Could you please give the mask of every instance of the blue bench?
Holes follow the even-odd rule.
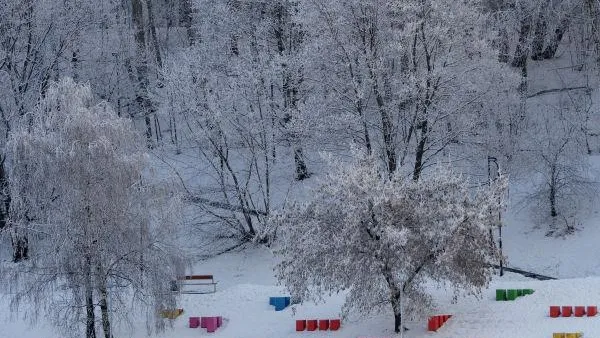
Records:
[[[290,297],[270,297],[269,300],[269,304],[273,306],[275,306],[275,311],[281,311],[285,309],[286,307],[290,305]]]

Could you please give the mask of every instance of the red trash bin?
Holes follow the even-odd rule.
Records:
[[[570,306],[562,306],[561,313],[563,317],[570,317],[572,313],[572,307]]]

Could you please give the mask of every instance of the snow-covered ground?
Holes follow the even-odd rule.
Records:
[[[259,248],[248,249],[229,253],[197,264],[192,272],[197,274],[212,273],[218,282],[218,292],[213,294],[182,296],[179,306],[184,308],[185,313],[173,322],[173,329],[161,334],[159,338],[181,338],[209,336],[228,338],[259,338],[314,337],[397,337],[392,333],[393,319],[388,313],[364,317],[355,314],[344,320],[340,331],[295,332],[295,319],[313,319],[338,318],[345,295],[338,295],[328,298],[324,304],[302,304],[277,313],[268,303],[268,297],[286,295],[285,290],[276,284],[272,269],[276,261],[267,249]],[[518,275],[508,274],[502,278],[496,278],[480,299],[469,297],[461,299],[456,303],[451,302],[452,295],[437,289],[431,289],[439,306],[430,314],[453,314],[452,318],[436,333],[426,331],[427,319],[423,317],[407,324],[411,329],[402,335],[407,338],[433,337],[446,338],[467,337],[490,338],[533,338],[552,337],[552,332],[583,332],[585,337],[600,337],[600,315],[593,317],[551,319],[548,314],[550,305],[600,305],[600,278],[595,277],[552,281],[532,281]],[[5,302],[0,305],[0,316],[4,317],[0,325],[0,338],[61,338],[43,319],[36,327],[30,327],[27,322],[20,320],[6,321],[9,309]],[[580,258],[579,262],[587,262],[593,268],[596,255],[574,245],[568,245],[566,249],[556,244],[563,240],[550,239],[540,238],[539,243],[548,242],[546,248],[555,248],[559,251],[552,254],[548,261],[567,253],[573,256],[558,265],[558,269]],[[202,329],[191,329],[187,327],[188,316],[207,316],[218,315],[225,317],[224,324],[217,332],[210,334]],[[498,302],[494,300],[496,288],[532,288],[535,293],[510,302]],[[139,323],[132,329],[121,329],[116,336],[137,338],[146,337],[144,323]],[[563,243],[577,243],[574,239]]]
[[[430,289],[438,306],[430,314],[453,314],[452,318],[436,333],[426,331],[427,317],[422,317],[408,323],[409,330],[402,335],[406,338],[436,337],[441,338],[507,338],[535,338],[552,337],[553,332],[583,332],[585,337],[600,337],[600,315],[593,318],[549,318],[549,305],[600,305],[600,244],[600,214],[591,211],[579,230],[565,238],[546,238],[544,228],[536,229],[526,213],[504,215],[504,252],[511,266],[561,278],[556,281],[533,281],[520,275],[508,274],[501,278],[497,277],[480,298],[465,297],[452,304],[452,294],[436,288]],[[354,314],[343,320],[341,330],[334,332],[295,332],[295,319],[328,319],[339,318],[345,295],[330,296],[324,304],[302,304],[277,313],[268,303],[268,297],[286,295],[285,289],[277,284],[272,270],[277,260],[267,248],[247,247],[204,261],[198,261],[191,272],[197,274],[213,274],[218,282],[218,293],[202,295],[182,295],[178,305],[186,312],[172,323],[173,327],[157,338],[219,337],[228,338],[267,338],[312,337],[370,338],[400,337],[392,333],[393,319],[389,312],[368,316]],[[0,338],[63,338],[48,322],[42,319],[34,326],[9,309],[8,302],[0,293]],[[211,335],[202,329],[191,329],[187,327],[188,316],[208,316],[219,315],[225,317],[224,326]],[[512,302],[495,302],[495,288],[532,288],[535,293]],[[145,324],[140,320],[130,328],[117,328],[115,338],[146,338]],[[520,202],[514,193],[513,206]],[[194,247],[198,243],[188,243]]]

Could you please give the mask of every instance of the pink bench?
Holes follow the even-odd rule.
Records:
[[[220,316],[215,316],[211,317],[201,317],[200,322],[200,327],[202,328],[206,328],[208,333],[209,332],[215,332],[218,328],[222,326],[222,317]]]

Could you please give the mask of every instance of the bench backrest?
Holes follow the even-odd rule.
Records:
[[[179,279],[184,280],[213,280],[213,275],[187,275],[189,276],[184,276],[179,278]]]

